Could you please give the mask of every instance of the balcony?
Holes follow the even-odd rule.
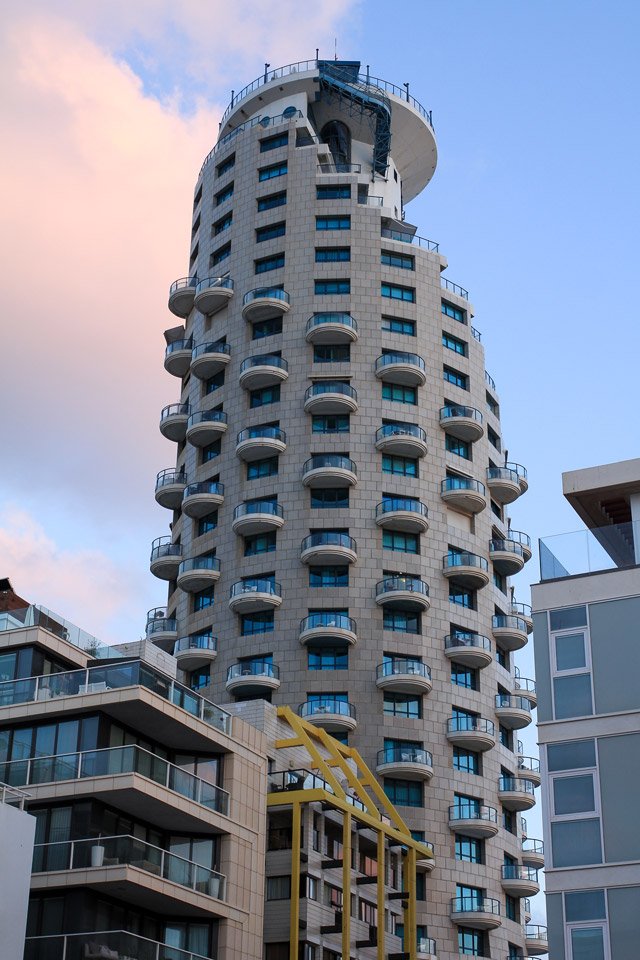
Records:
[[[540,840],[527,838],[522,840],[522,858],[523,864],[536,869],[540,869],[544,868],[544,843]]]
[[[173,654],[181,670],[188,671],[198,670],[211,664],[217,656],[217,637],[210,634],[204,635],[195,634],[179,638],[174,647]]]
[[[177,576],[177,586],[186,592],[194,593],[206,589],[219,580],[220,576],[220,560],[214,556],[200,556],[182,560],[179,566]]]
[[[444,577],[471,589],[479,589],[487,585],[489,581],[488,562],[485,558],[468,552],[458,552],[450,551],[442,559],[442,570]]]
[[[191,951],[184,950],[122,930],[103,931],[30,937],[25,938],[25,947],[24,960],[69,960],[99,958],[138,958],[138,960],[209,960],[209,958]]]
[[[408,423],[388,423],[383,425],[376,431],[375,440],[376,449],[387,453],[410,457],[424,457],[427,452],[427,442],[426,433],[423,428],[417,425]]]
[[[440,409],[439,418],[440,426],[445,432],[458,439],[468,442],[478,441],[484,435],[483,416],[479,410],[468,406],[456,405],[447,405]]]
[[[230,589],[229,607],[235,612],[240,613],[265,611],[280,607],[282,600],[282,592],[280,583],[268,579],[253,578],[235,582]]]
[[[528,700],[532,709],[537,706],[537,695],[536,682],[531,679],[521,677],[518,669],[516,666],[513,686],[515,692]]]
[[[242,696],[254,696],[266,691],[274,691],[280,687],[279,667],[268,661],[252,660],[235,663],[228,668],[226,683],[226,690],[230,693]]]
[[[423,533],[428,529],[429,524],[427,507],[422,501],[411,498],[389,497],[376,505],[376,522],[377,526],[387,529],[406,532]]]
[[[243,299],[243,309],[242,314],[244,319],[252,323],[287,313],[290,308],[290,298],[287,292],[277,287],[260,287],[248,292]]]
[[[523,548],[519,543],[511,539],[492,539],[489,543],[489,551],[494,569],[500,574],[506,576],[513,576],[523,569],[525,561]]]
[[[548,940],[547,927],[539,925],[531,924],[527,923],[525,930],[525,946],[529,956],[548,953]]]
[[[433,758],[429,751],[410,745],[400,745],[384,748],[377,753],[376,773],[380,776],[396,776],[406,779],[424,781],[428,782],[433,776]]]
[[[228,277],[211,277],[203,279],[197,282],[194,303],[195,307],[204,314],[210,315],[225,307],[233,296],[234,288],[234,281]]]
[[[356,320],[349,313],[331,312],[313,314],[306,323],[306,341],[315,344],[341,344],[355,342],[358,338],[358,326]]]
[[[401,610],[416,611],[426,611],[430,608],[429,585],[418,576],[390,576],[381,580],[376,585],[375,601],[379,606],[391,605]]]
[[[499,777],[498,792],[498,797],[505,809],[518,812],[530,809],[535,805],[535,793],[533,783],[522,778],[508,777]]]
[[[169,294],[168,307],[172,313],[182,319],[186,318],[193,308],[197,281],[197,277],[193,276],[176,280],[171,285]]]
[[[190,414],[187,425],[186,438],[189,443],[198,447],[204,447],[223,435],[227,429],[227,414],[222,410],[206,410]]]
[[[523,898],[522,903],[522,909],[526,924],[531,920],[531,905],[530,898]]]
[[[495,640],[504,649],[511,652],[521,649],[527,644],[527,630],[525,621],[519,617],[501,614],[492,616],[492,633]]]
[[[500,926],[502,922],[500,904],[499,900],[478,896],[471,897],[460,897],[451,899],[451,920],[458,925],[475,929],[488,930],[494,929]]]
[[[239,382],[241,387],[248,390],[258,389],[278,384],[286,381],[289,375],[287,361],[278,355],[262,355],[247,358],[241,363]]]
[[[517,763],[518,767],[517,774],[520,779],[529,780],[535,786],[540,786],[541,782],[541,777],[540,762],[538,758],[524,756],[520,753],[521,747],[521,741],[518,741],[519,746],[518,750]]]
[[[525,564],[532,558],[532,546],[531,537],[527,534],[521,531],[509,529],[508,538],[519,543],[522,548]]]
[[[350,384],[337,381],[319,381],[309,386],[305,392],[304,401],[304,409],[307,413],[332,415],[353,413],[358,409],[357,392]]]
[[[165,651],[173,649],[173,644],[177,638],[177,625],[175,617],[167,617],[167,612],[165,607],[152,609],[148,612],[145,632],[146,638],[150,640]]]
[[[167,580],[172,580],[176,578],[182,555],[182,548],[180,544],[176,544],[171,541],[171,536],[160,537],[153,541],[150,559],[150,572],[160,579]]]
[[[304,463],[302,474],[302,482],[304,486],[312,488],[351,487],[357,485],[357,466],[353,460],[339,454],[315,454]]]
[[[284,523],[284,512],[281,505],[273,501],[258,501],[239,504],[234,510],[232,528],[235,533],[242,536],[253,535],[280,529]]]
[[[192,353],[192,340],[190,337],[176,340],[168,344],[165,351],[164,366],[165,370],[172,375],[182,379],[189,369]]]
[[[181,469],[168,468],[159,472],[156,477],[155,494],[156,501],[159,505],[168,509],[175,510],[180,507],[187,480],[185,472]]]
[[[247,463],[272,456],[280,455],[286,448],[286,432],[278,427],[270,426],[255,426],[239,432],[236,439],[236,455]]]
[[[381,689],[410,694],[428,694],[432,688],[431,672],[429,666],[417,660],[398,658],[394,658],[377,665],[376,674],[376,686]]]
[[[494,500],[501,505],[506,505],[515,501],[522,493],[517,473],[509,468],[505,467],[489,467],[486,474],[487,480],[487,485]]]
[[[229,364],[231,350],[229,344],[219,340],[214,342],[209,342],[198,345],[192,351],[190,368],[192,375],[201,380],[205,380],[220,372]]]
[[[224,502],[224,484],[213,481],[203,481],[189,484],[185,488],[182,503],[182,512],[192,519],[202,518]]]
[[[485,509],[487,504],[485,485],[475,479],[459,476],[454,477],[448,477],[441,481],[441,498],[444,502],[465,512],[476,514]]]
[[[355,563],[357,559],[357,544],[355,539],[344,533],[329,531],[319,531],[311,534],[304,538],[301,544],[300,559],[302,563],[318,565],[334,565]]]
[[[513,601],[510,606],[510,613],[512,616],[516,616],[520,618],[525,622],[527,633],[531,633],[533,629],[532,611],[530,605]]]
[[[538,872],[535,868],[528,866],[516,864],[506,864],[502,866],[501,885],[506,894],[516,898],[533,896],[540,892],[540,886],[538,878]]]
[[[526,468],[520,464],[512,462],[508,462],[504,465],[515,472],[518,477],[521,493],[525,493],[528,489],[528,473]]]
[[[161,434],[168,440],[176,442],[180,442],[185,439],[186,429],[189,412],[189,403],[176,403],[164,407],[162,411],[159,425]]]
[[[480,717],[472,716],[451,717],[447,722],[447,740],[456,746],[475,751],[487,751],[496,745],[495,726],[493,722]]]
[[[530,724],[532,720],[530,702],[525,698],[520,696],[503,694],[498,693],[495,699],[495,713],[496,717],[504,727],[512,730],[524,728]]]
[[[437,960],[437,949],[436,940],[430,937],[417,937],[417,960]],[[177,958],[177,960],[181,960],[181,958]]]
[[[379,356],[375,363],[375,375],[380,381],[416,387],[424,386],[426,380],[425,360],[420,356],[413,353],[398,351],[390,351]]]
[[[476,802],[460,803],[449,807],[449,827],[453,832],[482,839],[494,837],[498,832],[498,813],[494,807],[482,805]]]
[[[471,631],[458,631],[445,637],[444,642],[444,648],[445,656],[451,660],[455,660],[463,665],[481,669],[489,665],[493,659],[491,641],[487,637]]]
[[[346,615],[329,612],[320,612],[306,616],[300,621],[299,642],[303,645],[311,643],[319,645],[331,646],[347,642],[352,647],[357,641],[357,625],[356,620]]]
[[[348,702],[340,700],[327,695],[320,700],[307,701],[299,705],[297,713],[309,722],[324,729],[329,733],[340,732],[348,732],[354,730],[357,725],[355,706]]]

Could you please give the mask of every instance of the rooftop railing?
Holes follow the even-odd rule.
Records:
[[[69,934],[39,936],[26,938],[24,960],[84,960],[91,957],[98,958],[136,958],[136,960],[211,960],[206,956],[172,946],[123,930],[108,930]]]
[[[439,244],[431,240],[406,232],[397,231],[383,227],[381,230],[381,237],[398,242],[413,244],[432,252],[439,252]]]
[[[82,650],[93,658],[113,658],[121,655],[114,649],[100,644],[98,639],[52,611],[41,605],[29,605],[22,607],[0,612],[0,632],[6,632],[33,627],[39,627]]]
[[[540,570],[541,580],[548,580],[640,565],[640,521],[631,521],[547,537],[539,540]]]
[[[204,169],[208,164],[221,150],[235,139],[240,134],[246,130],[258,125],[264,128],[290,122],[295,119],[303,119],[303,113],[297,109],[293,115],[280,114],[272,117],[257,116],[235,128],[219,140],[205,158],[201,166],[199,173],[199,178]]]
[[[4,803],[11,806],[16,806],[20,809],[24,809],[25,802],[32,796],[26,792],[4,782],[0,781],[0,803]]]
[[[441,276],[440,280],[442,288],[455,294],[466,300],[469,300],[469,295],[468,290],[455,283]]]

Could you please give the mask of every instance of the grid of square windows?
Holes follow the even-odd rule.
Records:
[[[273,631],[274,625],[274,612],[272,611],[262,611],[246,614],[241,617],[241,636],[247,636],[269,632]]]
[[[469,837],[465,835],[455,834],[455,859],[466,862],[483,864],[483,841],[475,838]]]
[[[387,796],[391,803],[398,806],[417,807],[423,807],[423,791],[422,784],[418,781],[410,781],[398,779],[384,778],[384,789]]]

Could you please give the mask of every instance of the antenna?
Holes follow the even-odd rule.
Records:
[[[334,60],[336,61],[338,60],[337,51],[337,38],[334,38]]]

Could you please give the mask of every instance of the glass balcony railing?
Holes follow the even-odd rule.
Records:
[[[216,423],[227,424],[228,417],[226,412],[222,410],[206,410],[193,413],[188,417],[187,429],[189,430],[196,425],[204,423]]]
[[[506,864],[502,866],[502,878],[506,880],[526,880],[538,883],[538,871],[536,868],[515,864]]]
[[[510,609],[511,609],[511,614],[517,616],[530,618],[532,615],[532,610],[530,605],[523,603],[512,601]]]
[[[301,553],[311,549],[325,547],[337,547],[346,549],[355,552],[357,551],[357,545],[356,540],[345,533],[329,531],[320,531],[307,536],[302,540],[301,547]]]
[[[307,701],[299,705],[297,713],[303,718],[320,716],[324,714],[333,714],[344,717],[356,719],[356,707],[351,703],[328,696],[316,701]]]
[[[195,952],[174,947],[122,930],[110,930],[58,935],[49,935],[26,938],[24,960],[86,960],[90,958],[135,958],[137,960],[210,960],[210,958]]]
[[[399,242],[413,244],[433,252],[439,252],[439,244],[431,240],[406,232],[397,231],[383,227],[381,230],[381,237]]]
[[[448,477],[441,481],[441,493],[446,493],[454,491],[472,491],[478,493],[484,497],[486,493],[485,485],[479,481],[470,478],[462,477]]]
[[[190,338],[176,340],[168,344],[165,351],[165,358],[169,357],[174,353],[188,350],[192,350],[192,339]]]
[[[252,368],[266,366],[276,367],[285,371],[288,371],[288,364],[286,360],[279,356],[275,355],[262,355],[246,358],[242,363],[240,369],[240,373]]]
[[[189,403],[174,403],[162,408],[160,422],[162,423],[168,419],[175,416],[188,416],[189,412]]]
[[[485,369],[485,381],[490,388],[496,393],[496,385],[494,380],[489,373]]]
[[[447,732],[452,733],[477,732],[487,734],[491,736],[495,736],[495,726],[493,722],[480,717],[472,716],[451,717],[447,722]]]
[[[179,566],[178,572],[178,576],[194,571],[202,570],[216,572],[220,572],[221,566],[219,558],[210,556],[200,556],[202,557],[189,558],[182,561]]]
[[[191,289],[195,290],[198,281],[196,276],[191,276],[189,277],[181,278],[174,281],[170,287],[170,295],[182,290]]]
[[[505,466],[515,472],[520,480],[526,482],[528,479],[528,472],[526,468],[522,465],[514,462],[507,462]]]
[[[284,304],[289,305],[290,301],[290,295],[285,291],[276,287],[260,287],[246,293],[243,299],[243,305],[245,306],[257,300],[263,299],[278,300]]]
[[[456,283],[441,276],[440,281],[442,288],[447,290],[466,300],[469,300],[469,295],[468,290]]]
[[[483,571],[488,571],[488,561],[483,557],[467,552],[462,551],[460,552],[450,552],[443,557],[442,565],[444,570],[460,567],[474,567]]]
[[[230,597],[232,598],[254,593],[263,593],[275,596],[282,596],[281,584],[277,582],[267,579],[255,578],[235,582],[230,589]]]
[[[501,708],[522,710],[531,713],[531,704],[527,699],[521,696],[504,694],[497,694],[495,697],[495,705],[497,709]]]
[[[492,539],[489,543],[489,547],[490,553],[494,553],[498,552],[509,553],[519,557],[523,557],[524,553],[522,545],[514,540],[510,539]]]
[[[540,759],[533,757],[529,757],[519,754],[517,762],[518,767],[518,771],[528,771],[535,774],[540,774],[541,770],[540,765]],[[522,744],[520,740],[518,744]]]
[[[397,658],[392,660],[387,660],[377,666],[376,673],[378,679],[402,675],[402,676],[409,675],[431,680],[431,671],[428,665],[416,660]]]
[[[398,351],[394,351],[381,355],[376,359],[375,366],[376,371],[382,370],[388,365],[407,364],[414,366],[423,371],[425,370],[425,360],[420,356],[413,353]]]
[[[182,549],[181,544],[172,542],[170,536],[163,536],[155,539],[152,543],[152,547],[150,557],[150,562],[165,557],[181,557],[182,553]]]
[[[192,352],[192,360],[207,354],[223,355],[230,356],[231,350],[230,346],[225,341],[219,341],[203,343],[195,347]]]
[[[522,850],[526,853],[531,853],[542,856],[544,855],[544,845],[543,841],[534,839],[523,839],[522,844]]]
[[[304,617],[300,622],[300,632],[321,628],[330,628],[340,629],[356,633],[357,631],[357,625],[356,620],[346,615],[329,612],[318,612]]]
[[[426,442],[426,433],[424,429],[418,425],[406,423],[383,424],[376,432],[376,441],[389,438],[395,436],[408,436],[413,437],[423,442]]]
[[[432,755],[428,750],[411,745],[396,745],[381,749],[377,754],[377,765],[393,763],[414,763],[425,766],[432,767],[433,763]]]
[[[510,615],[503,615],[499,614],[492,617],[492,629],[505,629],[514,630],[519,632],[526,633],[526,622],[519,617]]]
[[[308,387],[304,394],[305,401],[313,397],[317,397],[327,394],[338,394],[356,400],[357,396],[356,390],[348,384],[340,381],[320,381]]]
[[[473,802],[456,804],[449,807],[449,820],[453,822],[461,820],[479,820],[497,824],[498,822],[498,814],[496,808],[489,806],[483,805]]]
[[[217,651],[218,638],[211,634],[194,634],[182,637],[177,640],[174,646],[174,656],[187,651],[192,651],[201,650],[214,652]]]
[[[113,648],[100,644],[98,639],[52,611],[41,605],[29,605],[8,611],[0,612],[0,632],[8,632],[14,630],[35,627],[40,627],[58,638],[78,647],[94,659],[115,658],[122,655]]]
[[[548,580],[589,573],[636,566],[640,563],[640,521],[615,524],[542,538],[539,542],[540,566],[540,580]]]
[[[357,322],[350,314],[343,312],[326,312],[324,313],[318,313],[314,314],[308,319],[306,327],[306,333],[324,325],[340,324],[352,330],[357,333]]]
[[[148,638],[152,638],[158,634],[175,632],[177,628],[177,622],[175,618],[158,617],[148,621],[147,621],[145,633]]]
[[[266,426],[254,426],[256,427],[247,428],[239,432],[236,439],[237,445],[245,441],[255,439],[270,439],[286,443],[286,435],[285,431],[278,427]]]
[[[516,792],[525,793],[535,797],[535,789],[533,784],[527,780],[519,778],[502,776],[499,780],[498,788],[500,792],[511,793]]]
[[[525,936],[526,940],[538,940],[542,942],[547,942],[548,938],[547,927],[543,925],[531,924],[527,924],[525,928]]]
[[[202,482],[191,483],[186,486],[183,495],[183,499],[202,494],[216,496],[224,496],[224,484],[216,481],[200,481]]]
[[[483,414],[478,410],[469,406],[453,405],[448,405],[441,408],[439,414],[440,420],[455,418],[460,418],[471,419],[475,421],[479,424],[483,424]]]
[[[168,468],[161,471],[157,474],[155,487],[156,491],[164,486],[178,484],[186,484],[187,480],[186,473],[182,470],[177,470],[172,468]]]
[[[357,475],[357,466],[353,460],[339,454],[318,454],[313,456],[304,463],[303,470],[303,475],[316,469],[331,468],[346,470]]]
[[[400,591],[405,592],[409,592],[421,595],[425,597],[429,597],[429,587],[427,583],[419,578],[414,576],[395,576],[385,578],[376,584],[376,597],[387,593]]]
[[[282,506],[276,502],[272,501],[255,501],[240,504],[234,509],[233,516],[233,520],[246,516],[258,514],[265,515],[269,515],[282,518],[284,514]]]
[[[517,542],[526,549],[531,550],[532,544],[531,537],[525,532],[509,529],[508,535],[508,539]]]
[[[491,641],[485,636],[472,632],[465,632],[460,631],[446,636],[444,641],[445,649],[457,648],[461,646],[473,648],[483,649],[490,652],[492,648]]]
[[[536,694],[536,682],[532,679],[516,676],[514,679],[514,686],[516,690],[522,690],[532,694]]]
[[[424,954],[436,956],[437,953],[436,940],[429,937],[417,937],[417,954]]]
[[[6,783],[0,781],[0,804],[6,804],[10,806],[14,806],[22,810],[24,809],[26,801],[30,798],[30,794]]]
[[[505,480],[514,483],[519,483],[516,471],[506,467],[488,467],[486,472],[487,478],[490,481],[500,480],[504,481]]]
[[[227,276],[223,277],[209,277],[198,281],[196,285],[196,294],[202,293],[206,290],[214,288],[218,288],[226,290],[233,290],[234,286],[234,280],[230,277]]]
[[[279,679],[280,674],[279,667],[269,661],[261,660],[252,660],[237,663],[230,666],[227,672],[227,682],[245,678],[260,678]]]
[[[320,789],[332,794],[335,792],[332,787],[326,780],[306,769],[297,769],[277,772],[268,775],[268,792],[273,793],[305,789]]]
[[[428,517],[428,509],[425,504],[418,500],[409,498],[395,497],[390,497],[377,504],[376,509],[376,517],[382,516],[394,512],[410,512],[418,514],[424,517]]]
[[[479,896],[459,897],[451,899],[452,913],[485,913],[501,916],[500,901],[490,898]]]

